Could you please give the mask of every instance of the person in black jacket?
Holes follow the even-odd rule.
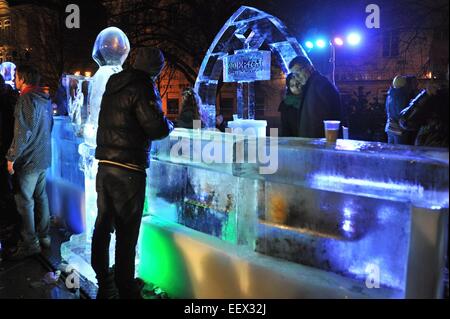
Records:
[[[426,89],[422,90],[411,102],[408,107],[401,112],[399,123],[403,129],[414,131],[418,131],[414,145],[419,146],[442,147],[449,148],[449,98],[448,75],[447,76],[447,83],[443,85],[439,85],[435,83],[429,83]]]
[[[19,94],[9,85],[5,83],[4,78],[0,74],[0,159],[1,167],[0,174],[1,178],[0,191],[1,191],[0,195],[4,195],[10,193],[8,185],[10,178],[6,168],[6,161],[5,156],[12,142],[14,134],[14,108]]]
[[[133,67],[111,76],[108,82],[102,99],[97,134],[97,146],[95,156],[99,161],[99,165],[96,181],[98,213],[93,234],[91,263],[96,273],[99,287],[97,298],[113,298],[115,286],[117,286],[120,298],[140,298],[140,291],[134,278],[135,268],[135,252],[143,210],[146,184],[146,170],[149,166],[149,154],[152,140],[162,139],[169,135],[174,126],[162,113],[162,102],[154,80],[164,66],[164,57],[157,48],[139,48]],[[109,268],[109,255],[110,233],[116,230],[116,249],[114,278]]]
[[[204,122],[203,117],[201,111],[201,100],[199,96],[193,88],[185,88],[182,93],[182,102],[181,111],[177,120],[176,126],[180,128],[193,129],[194,127],[194,121],[200,121],[200,127],[204,127]]]
[[[18,92],[9,85],[5,83],[4,78],[0,74],[0,241],[2,258],[7,259],[9,254],[13,252],[13,248],[15,248],[19,239],[19,224],[20,220],[15,203],[12,185],[12,176],[8,173],[7,168],[6,154],[13,139],[14,131],[14,109],[18,96]]]
[[[56,115],[60,115],[64,116],[68,115],[68,101],[66,87],[68,86],[69,80],[66,74],[63,74],[57,90],[54,97],[52,106],[55,111],[56,109]]]
[[[289,67],[290,72],[294,74],[295,78],[299,81],[302,88],[302,101],[299,110],[299,137],[314,138],[323,138],[325,135],[323,120],[341,120],[341,105],[339,92],[335,86],[325,77],[315,70],[309,59],[303,56],[298,56],[290,62]]]
[[[281,114],[281,137],[297,137],[299,133],[299,110],[302,100],[302,88],[300,84],[292,73],[287,76],[286,81],[286,95],[282,102],[281,102],[278,110]]]

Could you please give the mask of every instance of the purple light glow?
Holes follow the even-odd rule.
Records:
[[[344,45],[344,40],[340,37],[335,37],[334,39],[334,43],[335,45],[340,46]]]

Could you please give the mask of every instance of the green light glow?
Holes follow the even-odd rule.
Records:
[[[151,197],[150,196],[150,189],[147,185],[145,193],[145,198],[143,212],[143,216],[147,216],[150,215],[150,204],[149,202]]]
[[[226,222],[224,224],[222,228],[222,239],[229,242],[237,244],[237,225],[236,212],[233,211],[228,213],[228,218]]]
[[[170,297],[177,296],[190,295],[190,279],[182,253],[178,249],[173,237],[170,233],[158,227],[153,226],[149,223],[143,223],[141,226],[141,234],[139,276],[147,283],[151,283],[159,287],[168,293]]]

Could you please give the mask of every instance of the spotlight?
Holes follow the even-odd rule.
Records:
[[[335,37],[334,39],[334,43],[335,45],[340,46],[344,45],[344,40],[340,37]]]
[[[310,49],[314,48],[314,46],[313,42],[309,41],[307,41],[306,40],[305,45],[308,49]]]
[[[359,45],[361,41],[361,35],[357,33],[350,33],[347,38],[348,44],[354,46]]]
[[[316,42],[316,45],[320,48],[324,48],[326,45],[326,41],[322,39],[318,39]]]

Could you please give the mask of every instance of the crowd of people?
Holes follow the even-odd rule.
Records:
[[[138,48],[133,66],[110,77],[102,98],[98,127],[95,157],[99,162],[96,184],[98,213],[92,240],[92,266],[96,273],[99,286],[98,298],[140,298],[139,289],[134,278],[134,267],[135,252],[144,205],[146,181],[146,170],[149,166],[149,155],[152,141],[164,138],[170,134],[175,125],[164,116],[161,98],[155,82],[164,65],[164,56],[160,50],[153,48]],[[34,67],[18,65],[15,77],[16,90],[6,84],[0,75],[0,90],[1,212],[1,222],[12,225],[12,233],[16,235],[2,241],[2,251],[10,260],[19,260],[39,253],[50,246],[51,242],[49,234],[50,222],[49,204],[46,192],[46,169],[51,165],[51,137],[54,108],[58,109],[58,114],[67,114],[65,91],[59,88],[54,102],[40,87],[40,74]],[[448,84],[439,86],[432,82],[420,91],[417,79],[409,76],[398,76],[393,81],[386,103],[387,120],[386,129],[389,143],[428,146],[448,147]],[[290,61],[286,84],[286,94],[279,107],[281,118],[281,136],[320,138],[324,137],[323,120],[340,120],[341,103],[338,90],[329,80],[315,69],[308,58],[300,56]],[[194,121],[199,121],[202,128],[205,124],[200,98],[193,88],[186,88],[182,94],[182,109],[175,126],[182,128],[193,128]],[[109,245],[112,230],[116,232],[116,261],[114,271],[109,267]],[[216,117],[216,127],[224,132],[226,125],[222,115]]]

